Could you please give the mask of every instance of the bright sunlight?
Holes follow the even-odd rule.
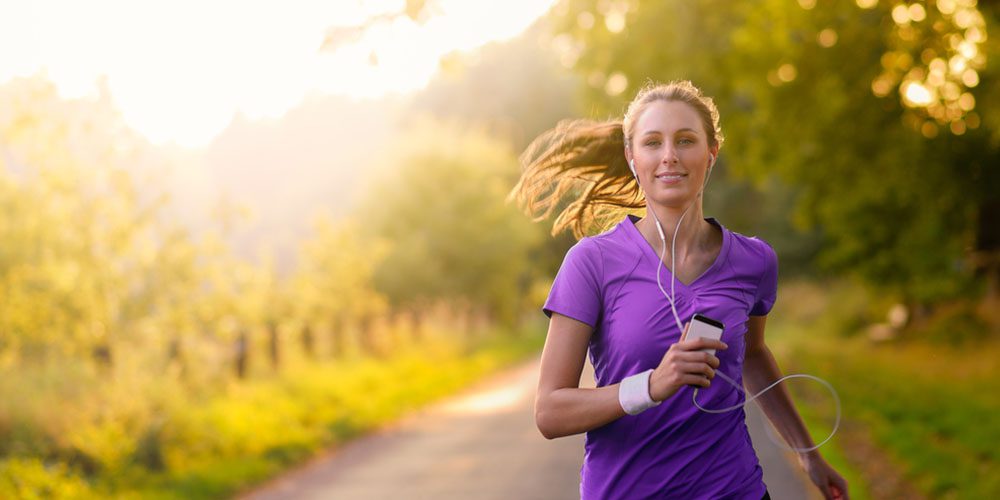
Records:
[[[335,51],[319,50],[329,28],[358,22],[381,13],[402,10],[404,1],[351,1],[241,2],[233,0],[205,2],[187,0],[160,2],[42,0],[7,4],[0,19],[0,84],[14,77],[44,72],[65,98],[99,94],[102,78],[127,123],[156,144],[172,142],[189,147],[204,146],[239,113],[249,118],[279,117],[311,93],[329,93],[364,98],[411,91],[425,86],[437,69],[440,57],[450,52],[469,50],[488,42],[513,37],[549,9],[552,1],[518,0],[503,2],[447,0],[434,4],[435,16],[423,25],[404,17],[372,28],[359,42]]]

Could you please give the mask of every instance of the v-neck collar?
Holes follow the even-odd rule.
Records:
[[[714,272],[725,260],[729,251],[731,236],[728,230],[714,218],[710,217],[704,220],[720,228],[723,237],[722,246],[719,253],[711,265],[699,276],[687,284],[674,276],[672,269],[662,262],[659,255],[634,224],[641,219],[634,215],[629,214],[622,223],[631,240],[639,247],[642,254],[649,264],[655,266],[661,265],[666,270],[668,279],[673,279],[682,287],[690,289],[707,276]]]

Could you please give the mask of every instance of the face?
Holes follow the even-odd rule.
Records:
[[[685,207],[697,197],[706,178],[712,155],[717,155],[718,148],[709,144],[704,124],[693,107],[683,102],[675,101],[656,101],[647,106],[638,116],[631,141],[631,150],[626,150],[627,159],[634,160],[636,174],[649,202],[672,207]]]

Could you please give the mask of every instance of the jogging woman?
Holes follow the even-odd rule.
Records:
[[[607,215],[645,207],[645,218],[627,215],[602,234],[581,238],[567,253],[542,310],[550,317],[535,405],[536,425],[547,439],[586,432],[585,457],[581,472],[580,494],[583,499],[702,498],[760,499],[769,497],[745,422],[744,409],[713,414],[698,408],[691,397],[697,388],[697,404],[706,409],[738,406],[746,396],[733,385],[743,385],[753,395],[782,376],[764,340],[766,318],[777,296],[777,256],[765,241],[729,231],[715,218],[703,218],[702,193],[723,143],[718,112],[713,102],[688,81],[648,86],[638,93],[620,122],[565,121],[536,139],[522,157],[524,172],[513,193],[534,214],[547,217],[569,193],[580,192],[579,197],[563,209],[555,221],[554,231],[572,228],[577,236]],[[787,443],[798,449],[810,448],[813,442],[782,384],[756,400]],[[815,450],[798,454],[801,465],[826,498],[847,498],[847,484]],[[723,323],[721,340],[685,339],[691,319],[697,313]],[[595,370],[596,389],[578,388],[587,350]],[[719,373],[735,383],[724,383]]]

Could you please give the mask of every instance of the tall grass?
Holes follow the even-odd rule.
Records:
[[[0,464],[0,498],[217,498],[243,490],[324,448],[354,437],[457,389],[539,349],[544,340],[541,327],[534,325],[517,335],[495,332],[482,336],[471,345],[461,340],[460,332],[438,332],[424,336],[420,342],[396,349],[387,359],[356,357],[321,362],[295,362],[280,372],[229,383],[216,390],[193,390],[176,379],[137,370],[129,377],[106,380],[78,365],[53,366],[0,379],[0,431],[8,438]]]

